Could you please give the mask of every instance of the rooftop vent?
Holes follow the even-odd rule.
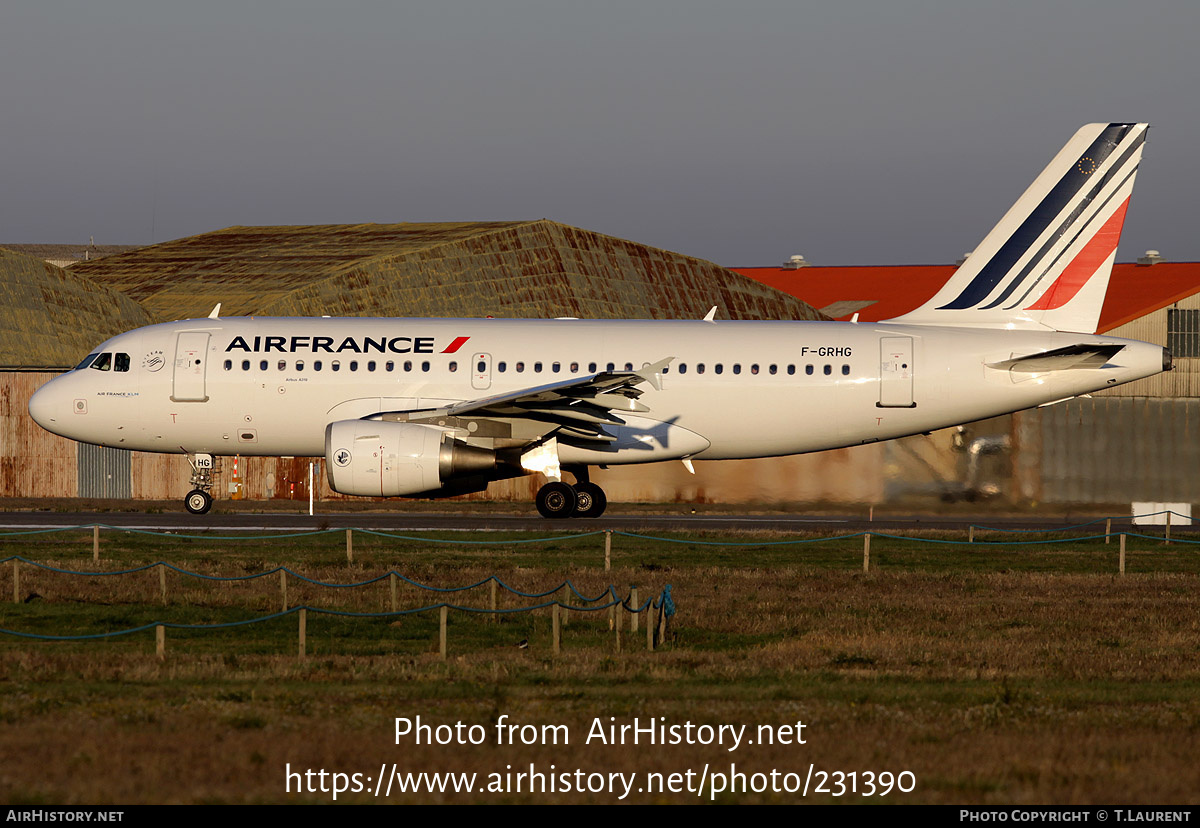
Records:
[[[810,264],[803,255],[798,254],[796,255],[792,255],[787,262],[783,263],[782,267],[785,269],[798,269],[810,266]]]
[[[1158,250],[1147,250],[1144,256],[1138,258],[1136,261],[1138,265],[1153,265],[1165,261]]]

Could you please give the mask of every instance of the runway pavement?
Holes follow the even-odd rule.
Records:
[[[276,531],[311,531],[316,529],[341,528],[400,531],[577,532],[612,530],[630,532],[758,531],[780,533],[850,534],[871,530],[884,532],[922,530],[968,531],[969,525],[1014,530],[1061,531],[1070,528],[1085,534],[1103,534],[1105,519],[1087,515],[1044,516],[948,515],[921,513],[888,516],[869,521],[863,514],[816,514],[790,513],[746,514],[636,513],[614,509],[599,519],[546,520],[534,514],[493,514],[465,509],[461,511],[335,512],[313,514],[221,511],[198,517],[185,512],[89,511],[56,512],[38,511],[0,511],[0,532],[7,531],[99,525],[138,529],[199,532]],[[1129,517],[1113,519],[1113,531],[1132,531]],[[1138,526],[1137,531],[1147,534],[1161,534],[1163,526]],[[1196,532],[1200,527],[1184,527],[1175,522],[1172,533]]]

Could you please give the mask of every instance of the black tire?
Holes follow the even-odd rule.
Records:
[[[189,492],[185,498],[185,507],[189,513],[199,515],[205,514],[210,510],[213,500],[210,495],[202,490],[197,489]]]
[[[576,500],[576,506],[575,517],[584,518],[597,518],[603,514],[607,505],[607,499],[605,493],[598,485],[588,482],[584,482],[575,484]]]
[[[575,513],[577,498],[575,491],[570,485],[560,482],[550,482],[541,487],[538,491],[536,497],[536,505],[539,512],[543,517],[550,519],[563,519],[572,517]]]

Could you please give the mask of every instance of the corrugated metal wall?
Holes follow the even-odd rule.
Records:
[[[77,466],[78,496],[86,498],[107,498],[126,499],[131,497],[131,451],[110,448],[80,443],[77,450]]]
[[[1164,373],[1111,389],[1097,392],[1097,396],[1110,397],[1126,397],[1189,398],[1200,397],[1200,359],[1180,357],[1175,359],[1173,371]],[[1110,331],[1113,336],[1155,343],[1164,346],[1168,344],[1167,324],[1168,308],[1164,308]],[[1200,293],[1170,306],[1179,309],[1200,309]]]
[[[1200,502],[1200,441],[1195,440],[1200,424],[1200,399],[1097,398],[1076,400],[1017,416],[1016,428],[1019,457],[1016,470],[1020,498],[1045,502],[1086,503],[1125,503],[1137,500]]]

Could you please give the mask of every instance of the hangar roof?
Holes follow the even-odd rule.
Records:
[[[158,321],[205,316],[220,301],[223,315],[432,316],[643,318],[701,317],[716,304],[722,317],[740,319],[812,319],[821,317],[802,301],[705,261],[545,220],[510,222],[415,223],[229,228],[75,265],[72,270],[137,300]]]
[[[833,319],[847,319],[856,311],[864,323],[893,318],[915,309],[934,295],[956,269],[954,265],[924,265],[920,266],[838,267],[808,266],[801,268],[736,268],[735,271],[804,300]],[[1115,265],[1100,319],[1098,333],[1104,333],[1200,292],[1200,263],[1178,263],[1160,262],[1153,265],[1122,263]]]
[[[36,258],[0,248],[0,367],[12,370],[63,369],[73,366],[97,344],[120,332],[151,323],[150,315],[134,301],[118,292]]]

